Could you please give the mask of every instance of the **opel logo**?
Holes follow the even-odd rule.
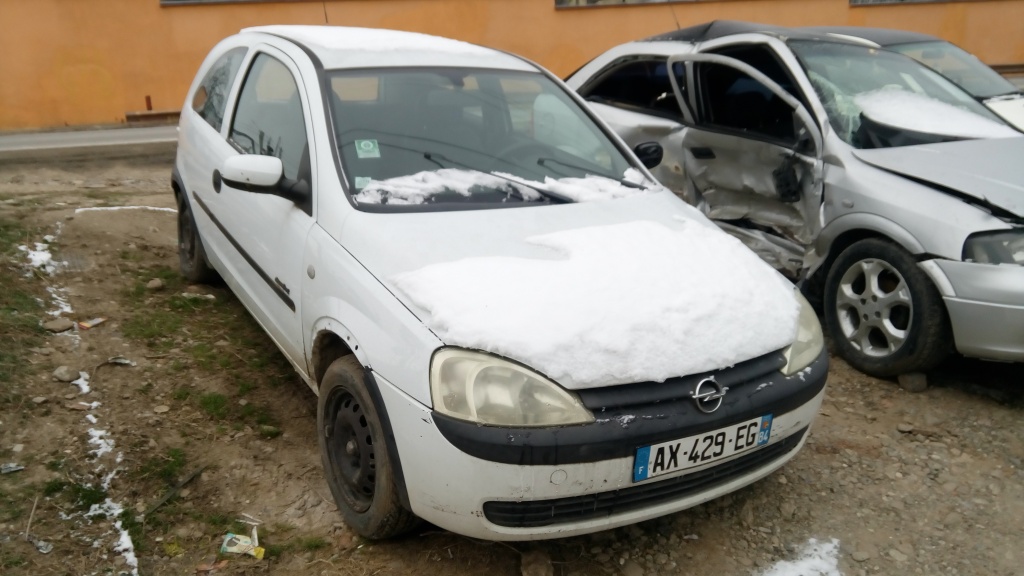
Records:
[[[717,383],[713,377],[709,377],[702,380],[698,383],[691,396],[695,402],[698,409],[702,412],[708,414],[715,412],[721,405],[729,387],[724,387]]]

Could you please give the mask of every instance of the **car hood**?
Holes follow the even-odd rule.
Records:
[[[1024,137],[984,139],[882,149],[855,150],[854,155],[868,164],[945,190],[956,195],[964,195],[980,204],[1007,212],[1018,217],[1024,217],[1024,157]]]
[[[485,210],[405,213],[355,212],[345,219],[340,239],[345,248],[446,345],[483,350],[516,360],[573,390],[633,382],[656,381],[718,369],[783,348],[795,339],[798,305],[791,285],[735,239],[723,233],[697,211],[666,191],[610,201]]]

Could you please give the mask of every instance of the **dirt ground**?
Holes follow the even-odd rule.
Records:
[[[906,393],[896,383],[866,377],[833,357],[828,395],[805,449],[789,464],[765,480],[722,499],[646,523],[584,537],[534,543],[498,544],[466,539],[425,524],[406,538],[386,543],[364,542],[343,526],[323,478],[314,433],[315,397],[224,287],[189,287],[176,277],[176,232],[167,158],[120,160],[0,161],[0,219],[13,243],[54,256],[53,273],[29,267],[29,251],[3,250],[2,274],[42,303],[5,304],[9,318],[32,314],[37,321],[107,319],[95,327],[57,334],[30,329],[2,342],[13,363],[0,395],[0,464],[13,463],[25,469],[0,475],[0,574],[131,574],[133,558],[140,574],[443,574],[534,575],[819,574],[784,570],[815,540],[828,557],[831,543],[840,574],[1024,575],[1024,377],[1024,367],[955,358],[929,376],[930,388],[921,394]],[[248,534],[255,522],[265,559],[217,553],[227,532]],[[146,207],[117,210],[88,210],[116,206]]]

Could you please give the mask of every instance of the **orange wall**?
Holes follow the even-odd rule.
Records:
[[[179,110],[193,74],[209,48],[221,38],[247,26],[274,23],[323,24],[354,25],[419,31],[457,38],[522,54],[563,77],[609,46],[675,28],[718,18],[749,20],[783,25],[848,24],[910,29],[942,36],[968,49],[990,64],[1024,64],[1024,0],[996,0],[850,8],[848,0],[730,0],[555,10],[553,0],[339,0],[175,6],[163,7],[158,0],[0,0],[0,130],[24,129],[124,122],[126,112],[144,110],[147,94],[156,110]]]

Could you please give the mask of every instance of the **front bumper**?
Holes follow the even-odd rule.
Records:
[[[993,360],[1024,362],[1024,266],[980,264],[945,260],[935,260],[936,265],[946,277],[955,294],[943,294],[954,335],[957,350],[963,355]]]
[[[641,383],[600,391],[600,400],[610,406],[597,415],[599,422],[586,426],[531,430],[476,426],[439,416],[375,374],[390,419],[412,511],[429,522],[463,535],[494,540],[529,540],[572,536],[626,525],[692,507],[735,490],[768,475],[797,454],[823,399],[828,361],[824,351],[809,368],[788,378],[775,370],[731,384],[722,407],[713,414],[694,416],[695,404],[689,397],[664,399],[642,405],[630,405],[629,389],[636,388],[643,395],[664,395],[665,391]],[[720,428],[768,413],[773,414],[772,435],[767,445],[713,463],[633,483],[634,453],[638,447]],[[686,378],[673,384],[686,387]]]

